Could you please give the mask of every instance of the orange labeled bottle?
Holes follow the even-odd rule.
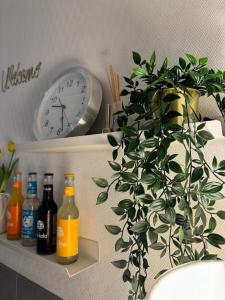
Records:
[[[57,216],[57,241],[56,258],[58,263],[65,264],[70,264],[78,259],[78,248],[79,228],[78,230],[79,224],[79,212],[77,207],[75,204],[75,195],[74,180],[75,174],[65,174],[64,177],[65,177],[64,196],[62,206],[59,208]]]
[[[12,194],[10,199],[9,200],[7,208],[7,239],[12,240],[17,240],[21,238],[21,231],[22,211],[22,206],[24,198],[22,194],[22,173],[20,172],[16,172],[13,178]]]

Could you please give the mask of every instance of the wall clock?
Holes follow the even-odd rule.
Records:
[[[46,139],[59,138],[69,136],[83,135],[86,134],[93,124],[96,118],[100,108],[102,99],[102,90],[99,81],[87,70],[81,67],[76,67],[66,71],[58,76],[50,87],[46,92],[38,108],[35,113],[33,127],[34,136],[39,140]]]

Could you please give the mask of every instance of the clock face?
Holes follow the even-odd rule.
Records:
[[[74,68],[64,73],[57,79],[46,93],[39,108],[35,118],[34,132],[37,139],[49,139],[67,136],[77,128],[88,130],[92,124],[91,118],[88,115],[88,111],[89,107],[94,100],[99,107],[99,101],[94,94],[93,88],[95,85],[95,90],[99,90],[100,86],[87,70],[80,68]],[[96,96],[99,98],[101,103],[101,95]],[[84,130],[80,132],[81,134],[85,134]],[[77,133],[79,134],[79,129]]]

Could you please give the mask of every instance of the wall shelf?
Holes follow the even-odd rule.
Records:
[[[32,152],[34,153],[51,152],[51,153],[70,152],[97,151],[112,150],[112,148],[108,142],[107,137],[108,133],[103,134],[99,134],[80,136],[63,138],[46,140],[38,141],[33,141],[21,143],[16,144],[16,148],[17,152]],[[222,130],[220,121],[216,120],[211,121],[207,121],[205,129],[213,133],[215,137],[222,136]],[[122,134],[121,132],[114,132],[109,134],[111,134],[115,137],[117,141],[120,141]],[[195,126],[196,126],[200,123],[196,123]]]
[[[36,253],[35,247],[23,247],[21,244],[21,240],[11,241],[7,240],[6,234],[0,234],[0,245],[5,248],[6,255],[9,255],[8,250],[12,250],[15,256],[16,255],[18,260],[25,262],[28,257],[32,259],[32,261],[36,263],[39,267],[41,269],[43,265],[47,266],[48,270],[54,274],[55,272],[59,272],[66,277],[72,278],[82,272],[95,265],[99,262],[99,246],[98,242],[88,239],[80,237],[79,240],[79,257],[76,262],[69,265],[61,265],[56,263],[55,254],[49,255],[41,256]],[[25,268],[27,266],[24,264]]]
[[[108,133],[100,134],[81,136],[64,138],[47,140],[39,141],[35,141],[20,143],[16,144],[16,148],[17,152],[34,152],[38,153],[45,152],[74,152],[93,151],[97,151],[108,150],[112,149],[107,140]],[[119,141],[121,137],[121,132],[113,132],[114,137]]]

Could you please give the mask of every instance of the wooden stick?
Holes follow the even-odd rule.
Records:
[[[116,101],[115,98],[116,100],[116,91],[115,87],[114,76],[112,66],[110,63],[109,67],[109,71],[110,77],[112,88],[112,92],[113,100]]]

